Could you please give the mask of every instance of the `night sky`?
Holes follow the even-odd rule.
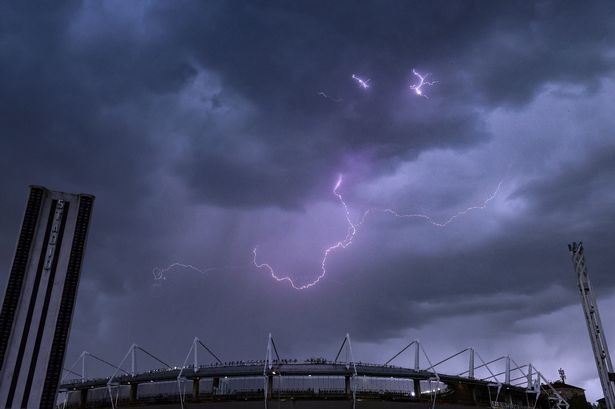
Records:
[[[582,239],[608,340],[615,351],[615,4],[611,1],[577,2],[260,1],[0,3],[0,268],[0,281],[5,287],[30,183],[56,190],[95,194],[96,200],[66,362],[68,367],[84,349],[118,364],[133,341],[170,363],[181,365],[194,336],[198,336],[225,361],[263,359],[269,331],[283,357],[334,357],[345,334],[350,332],[356,360],[383,363],[414,338],[419,338],[434,361],[473,345],[485,360],[509,354],[519,363],[532,362],[550,379],[556,379],[558,367],[565,368],[568,382],[586,388],[590,400],[602,397],[567,244]],[[353,224],[370,208],[425,215],[439,223],[496,195],[481,209],[472,209],[441,228],[422,218],[398,218],[383,212],[369,213],[348,246],[328,254],[326,275],[313,287],[299,291],[253,264],[253,247],[258,246],[258,263],[267,263],[300,286],[317,279],[324,250],[349,234],[344,208],[332,190],[341,174],[344,179],[337,192],[344,197]],[[423,88],[425,98],[412,91],[413,69],[438,83]],[[192,265],[201,271],[177,266],[159,275],[151,272],[177,262]],[[458,360],[441,371],[451,373],[465,364]],[[352,74],[371,81],[364,90]],[[160,366],[143,358],[141,369]],[[410,366],[410,353],[395,363]],[[93,367],[92,372],[110,375],[108,369]]]

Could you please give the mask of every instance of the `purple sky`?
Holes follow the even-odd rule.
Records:
[[[407,1],[213,2],[68,2],[57,6],[0,3],[0,181],[4,194],[0,196],[0,282],[5,285],[29,183],[58,190],[93,193],[97,197],[67,359],[70,364],[84,349],[117,363],[133,341],[170,362],[181,364],[194,336],[202,338],[224,360],[263,359],[267,334],[272,331],[281,354],[294,357],[333,356],[347,331],[351,333],[357,360],[383,362],[416,337],[421,339],[434,361],[473,345],[486,360],[509,353],[519,363],[531,361],[552,380],[562,366],[570,383],[584,387],[592,401],[601,393],[566,243],[583,240],[608,339],[615,349],[615,229],[615,4],[611,2],[411,2]],[[345,175],[340,188],[355,223],[367,208],[392,208],[402,213],[423,213],[441,222],[467,207],[478,206],[502,183],[497,196],[482,210],[472,211],[441,229],[419,219],[399,219],[386,214],[370,214],[349,247],[329,254],[327,275],[315,287],[299,292],[252,265],[252,249],[258,244],[259,257],[302,285],[317,278],[323,249],[347,235],[343,209],[331,190],[339,174]],[[428,100],[411,91],[413,68],[439,82],[424,89]],[[191,264],[206,273],[176,267],[165,273],[166,280],[155,280],[151,269],[176,262]],[[370,78],[370,88],[362,89],[352,77]]]

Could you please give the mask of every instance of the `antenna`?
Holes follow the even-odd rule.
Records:
[[[561,382],[564,383],[565,383],[566,377],[565,372],[563,368],[560,368],[558,371],[560,378]]]

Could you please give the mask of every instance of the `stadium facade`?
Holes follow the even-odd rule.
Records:
[[[61,384],[62,399],[58,404],[63,408],[116,408],[127,407],[160,408],[310,408],[455,408],[460,409],[482,407],[505,409],[568,409],[568,404],[532,365],[519,366],[506,356],[487,362],[474,362],[475,350],[468,348],[433,365],[425,353],[424,366],[428,369],[420,369],[419,354],[423,350],[418,341],[414,341],[399,352],[414,351],[414,367],[410,368],[391,365],[390,361],[396,358],[398,354],[385,364],[371,364],[354,361],[348,334],[334,360],[312,359],[303,361],[280,358],[271,337],[265,361],[250,361],[222,362],[196,337],[183,365],[140,372],[135,372],[136,352],[144,353],[160,363],[164,362],[140,346],[133,345],[119,365],[115,366],[99,358],[95,358],[109,365],[113,371],[112,376],[101,378],[86,378],[85,373],[86,354],[81,357],[82,376],[76,379],[66,379]],[[468,358],[469,369],[459,374],[449,375],[435,371],[440,364],[465,354]],[[198,365],[196,351],[201,345],[217,362],[205,365]],[[499,373],[489,367],[498,361],[505,363],[505,370]],[[339,359],[344,348],[348,352],[344,360]],[[81,375],[71,369],[66,370],[72,374]],[[192,353],[193,361],[188,363]]]

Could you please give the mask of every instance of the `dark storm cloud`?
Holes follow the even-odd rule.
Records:
[[[204,24],[199,16],[209,14],[210,4],[190,17],[174,14],[168,19],[164,9],[152,13],[170,27],[176,41],[204,66],[221,74],[224,83],[259,106],[259,125],[249,124],[250,134],[272,148],[262,160],[248,167],[234,157],[235,146],[229,145],[225,154],[203,160],[203,151],[210,149],[205,139],[194,139],[194,158],[180,168],[180,172],[203,200],[226,205],[272,204],[298,206],[306,199],[304,195],[324,190],[323,182],[339,170],[339,163],[348,153],[370,151],[383,161],[414,157],[422,150],[438,147],[464,148],[487,138],[476,110],[480,103],[518,106],[529,100],[544,85],[555,81],[594,86],[598,77],[611,69],[613,56],[608,54],[614,40],[608,17],[613,9],[603,2],[589,7],[580,4],[518,3],[501,3],[488,8],[478,3],[459,5],[441,4],[419,7],[412,3],[360,4],[340,2],[322,4],[252,3],[240,5],[222,4]],[[444,86],[435,89],[431,109],[423,108],[406,96],[413,65],[433,72]],[[368,99],[348,77],[356,72],[372,79],[373,87]],[[315,95],[322,90],[352,102],[330,103]],[[227,190],[232,185],[246,193],[238,197]]]
[[[155,61],[145,48],[136,54],[150,62],[148,71],[134,64],[135,37],[127,25],[107,27],[108,38],[89,47],[78,44],[87,33],[71,32],[82,6],[75,3],[65,7],[48,9],[20,4],[3,3],[2,8],[3,34],[0,43],[0,79],[2,91],[0,118],[2,125],[1,145],[5,172],[0,176],[3,186],[9,191],[23,193],[3,197],[3,205],[11,201],[9,208],[17,210],[8,220],[18,219],[19,203],[25,195],[24,186],[30,183],[42,184],[54,189],[94,193],[106,204],[98,210],[93,232],[101,231],[92,240],[100,245],[92,257],[98,261],[104,257],[114,273],[99,271],[101,289],[112,288],[117,291],[127,279],[118,270],[129,267],[125,262],[113,263],[115,259],[130,260],[141,251],[127,248],[122,242],[144,241],[144,236],[153,234],[152,224],[142,220],[144,203],[151,191],[150,183],[164,156],[151,136],[150,123],[157,115],[146,110],[147,100],[152,94],[168,92],[190,75],[181,63],[167,66]],[[13,222],[11,232],[17,227]]]
[[[533,4],[525,3],[533,9],[524,15],[518,15],[516,21],[508,21],[502,18],[498,23],[503,30],[489,38],[470,54],[475,61],[486,60],[490,63],[476,67],[481,91],[491,103],[519,105],[525,103],[548,83],[570,83],[592,88],[596,87],[601,76],[612,71],[614,57],[611,50],[615,39],[610,20],[615,14],[613,6],[607,2],[596,2],[591,4],[543,2]]]
[[[201,201],[233,206],[272,205],[301,207],[307,196],[322,191],[346,155],[368,151],[384,161],[413,157],[423,150],[435,147],[463,148],[487,138],[473,104],[482,101],[499,104],[518,104],[529,99],[544,84],[556,81],[590,84],[611,66],[606,52],[613,40],[607,17],[612,11],[607,5],[502,4],[487,8],[477,3],[462,5],[436,4],[422,8],[402,1],[388,6],[340,2],[321,4],[247,3],[185,3],[179,8],[156,4],[151,7],[85,4],[41,13],[24,28],[25,36],[8,36],[11,63],[4,78],[23,95],[24,89],[14,77],[29,78],[27,108],[14,98],[10,118],[16,120],[35,111],[40,124],[77,122],[65,134],[89,135],[88,126],[98,128],[96,113],[103,107],[126,103],[146,104],[149,97],[181,91],[192,80],[200,66],[221,76],[224,92],[235,92],[258,106],[258,118],[246,119],[241,137],[261,141],[267,150],[260,160],[247,165],[238,152],[237,142],[225,143],[212,153],[210,131],[206,126],[192,133],[190,154],[176,169]],[[431,109],[422,108],[414,99],[412,109],[399,108],[408,104],[407,90],[413,65],[434,72],[444,86],[438,88]],[[363,71],[375,84],[368,97],[360,93],[348,76]],[[316,95],[322,89],[351,101],[333,105]],[[157,121],[139,124],[142,134],[154,131]],[[126,151],[142,147],[139,139],[130,138]],[[122,130],[108,130],[104,133],[123,139]],[[9,16],[21,13],[6,6]],[[44,29],[35,31],[33,25],[42,23]],[[29,134],[41,134],[43,129],[31,130]]]
[[[606,217],[612,209],[610,201],[601,195],[610,195],[601,188],[609,185],[610,181],[615,180],[615,146],[603,146],[578,163],[570,163],[568,167],[561,169],[553,179],[540,179],[531,181],[512,195],[513,198],[522,197],[529,201],[533,211],[537,214],[548,214],[552,217],[567,217],[571,222],[575,222],[574,217],[579,208],[591,208],[593,212],[601,216],[599,220],[610,219]],[[615,131],[611,131],[609,135],[605,135],[606,140],[615,137]],[[593,228],[600,228],[601,223],[597,221]]]
[[[563,162],[564,167],[528,180],[525,184],[502,200],[523,199],[527,205],[522,220],[517,218],[502,223],[499,227],[501,234],[477,245],[464,242],[475,234],[471,226],[447,233],[452,237],[447,239],[434,233],[415,232],[437,247],[442,240],[450,243],[432,254],[421,254],[409,248],[406,254],[386,253],[375,260],[370,252],[375,242],[357,243],[357,253],[370,255],[357,259],[354,263],[374,263],[376,269],[386,268],[386,274],[366,275],[367,287],[376,294],[387,294],[387,303],[369,299],[363,303],[375,314],[360,315],[354,324],[370,329],[361,335],[362,339],[383,340],[406,326],[419,328],[435,319],[446,317],[461,317],[475,313],[505,317],[507,323],[515,322],[531,315],[550,314],[578,300],[576,281],[565,244],[582,239],[591,249],[591,268],[593,280],[601,284],[594,289],[600,298],[612,293],[615,282],[609,272],[615,258],[610,250],[614,239],[611,228],[615,215],[612,204],[613,135],[605,135],[603,140],[612,142],[598,145],[600,149],[589,148],[587,154],[577,151],[579,159]],[[414,311],[406,316],[399,311]],[[498,325],[501,319],[494,319],[493,325]],[[391,231],[389,236],[400,237]]]

